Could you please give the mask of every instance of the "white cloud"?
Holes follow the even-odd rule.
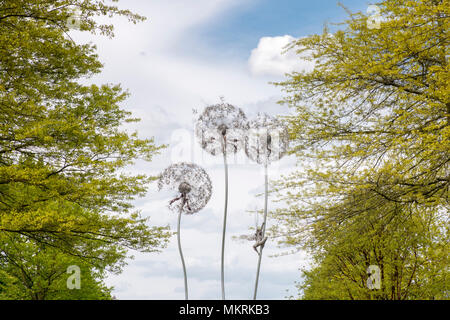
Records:
[[[257,48],[253,49],[248,62],[251,73],[255,75],[259,75],[282,76],[287,73],[294,71],[308,71],[312,69],[314,65],[313,62],[307,61],[297,55],[294,50],[285,51],[286,47],[291,43],[297,39],[289,35],[283,35],[285,36],[269,37],[264,37],[260,39]]]

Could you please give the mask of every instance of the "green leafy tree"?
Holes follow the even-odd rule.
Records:
[[[369,234],[370,212],[376,211],[383,216],[393,216],[397,210],[406,211],[417,205],[404,223],[413,223],[425,213],[439,212],[448,218],[450,170],[450,124],[449,30],[450,4],[448,0],[385,0],[378,3],[380,28],[364,13],[354,13],[331,34],[326,27],[322,35],[313,35],[296,40],[290,47],[302,57],[314,61],[314,69],[307,71],[290,73],[284,82],[278,83],[287,94],[282,102],[289,105],[294,111],[286,120],[290,128],[292,152],[298,158],[300,169],[278,182],[276,189],[287,206],[274,214],[279,221],[273,229],[283,242],[298,247],[312,248],[312,243],[320,240],[323,246],[337,236],[337,227],[347,226],[350,238],[343,238],[340,247],[331,245],[325,255],[317,258],[318,268],[306,276],[317,285],[331,285],[324,276],[338,274],[335,263],[341,246],[355,245],[356,234],[348,223],[358,218]],[[402,242],[412,238],[405,233],[395,242],[377,249],[392,252],[402,249]],[[368,246],[351,247],[358,254],[365,250],[373,250],[373,239],[361,232]],[[435,251],[431,250],[419,258],[432,259]],[[365,273],[364,265],[355,260],[354,267]],[[393,296],[404,297],[398,289]],[[407,293],[407,298],[414,298],[414,293]],[[434,291],[425,297],[434,297]],[[426,273],[417,273],[427,278]],[[317,291],[309,290],[308,295]],[[352,291],[355,296],[363,296]],[[383,298],[389,297],[385,291]]]
[[[341,224],[335,224],[333,233],[324,233],[319,226],[315,230],[316,236],[309,247],[313,255],[314,267],[303,271],[303,281],[299,286],[302,299],[372,299],[395,300],[418,299],[445,299],[450,287],[449,256],[450,258],[448,219],[441,213],[416,207],[404,208],[394,204],[392,210],[381,208],[367,213],[364,217],[356,216]],[[369,277],[368,270],[369,266],[377,266],[380,271],[380,289],[370,289],[367,283]]]
[[[4,275],[0,285],[0,299],[59,300],[100,300],[111,299],[111,288],[106,287],[103,282],[106,275],[106,267],[112,264],[117,265],[117,261],[104,261],[93,266],[92,261],[64,253],[52,247],[31,242],[22,236],[12,235],[10,241],[2,243],[0,263],[0,267]],[[72,272],[70,268],[72,265],[80,269],[79,288],[68,286],[68,282],[72,283],[71,278]]]
[[[169,235],[164,227],[148,227],[148,221],[132,210],[131,200],[145,194],[147,184],[155,178],[147,176],[126,174],[123,170],[137,159],[150,160],[161,148],[151,139],[140,139],[136,133],[123,130],[124,125],[138,120],[121,107],[128,94],[117,85],[88,85],[88,79],[101,71],[102,65],[98,60],[93,44],[76,44],[70,37],[70,28],[74,25],[73,18],[81,31],[113,36],[111,25],[101,25],[96,22],[96,16],[122,15],[135,23],[145,18],[102,1],[72,0],[59,1],[49,0],[5,0],[0,3],[0,240],[4,254],[11,254],[4,245],[16,236],[20,236],[21,244],[30,248],[44,248],[44,252],[54,248],[65,254],[81,258],[95,266],[97,260],[105,260],[111,270],[126,254],[128,248],[149,252],[156,251],[165,246]],[[9,282],[16,273],[9,273],[5,281]]]
[[[301,53],[308,53],[310,59],[316,62],[313,71],[293,72],[286,81],[278,84],[286,91],[287,95],[284,101],[296,111],[288,120],[291,130],[293,150],[300,160],[314,160],[312,166],[303,172],[292,176],[291,182],[297,185],[306,184],[311,191],[305,197],[349,194],[361,190],[368,190],[383,201],[448,206],[450,143],[450,81],[448,64],[450,8],[449,0],[426,0],[421,1],[387,0],[378,3],[381,17],[380,29],[370,27],[367,16],[361,13],[353,14],[339,31],[302,38],[292,44],[291,49]]]

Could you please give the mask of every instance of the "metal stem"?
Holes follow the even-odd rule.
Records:
[[[177,236],[179,253],[181,258],[184,276],[185,297],[185,300],[188,300],[188,292],[187,275],[185,263],[181,246],[180,233],[180,228],[182,212],[182,208],[180,208],[178,219],[177,232]]]
[[[264,167],[265,173],[265,190],[264,211],[264,219],[262,233],[262,239],[264,239],[266,226],[267,224],[267,218],[268,196],[268,168],[266,163]],[[256,300],[259,281],[259,277],[261,264],[263,250],[264,246],[261,246],[258,260],[256,276],[253,300]]]
[[[226,150],[226,142],[224,138],[223,145],[223,157],[224,161],[225,177],[225,197],[224,212],[223,227],[222,240],[221,263],[221,284],[222,296],[222,300],[225,300],[225,288],[224,281],[225,283],[224,274],[224,263],[225,241],[226,231],[227,215],[228,193],[228,168]]]

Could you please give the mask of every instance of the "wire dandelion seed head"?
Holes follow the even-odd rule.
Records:
[[[158,183],[158,189],[160,190],[166,188],[177,191],[177,196],[169,202],[169,208],[173,211],[181,211],[187,214],[192,214],[197,212],[204,208],[210,199],[212,192],[212,184],[209,176],[203,168],[195,164],[185,162],[174,164],[165,169],[160,176]]]
[[[258,114],[256,118],[249,122],[249,128],[246,136],[245,137],[245,152],[248,157],[259,164],[267,165],[282,158],[287,152],[289,145],[289,134],[287,129],[282,122],[277,119],[266,114]]]
[[[215,155],[224,153],[235,153],[243,147],[243,142],[246,131],[248,127],[247,119],[244,112],[239,108],[227,103],[222,102],[222,103],[206,107],[202,114],[198,118],[195,125],[195,133],[201,144],[202,148],[212,155]]]

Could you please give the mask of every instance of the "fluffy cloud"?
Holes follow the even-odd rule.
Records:
[[[314,63],[300,58],[293,50],[285,50],[288,45],[296,39],[288,34],[283,36],[271,37],[264,37],[260,39],[257,48],[253,49],[248,62],[251,73],[255,75],[259,75],[282,76],[286,73],[294,71],[308,71],[312,69],[314,65]]]

